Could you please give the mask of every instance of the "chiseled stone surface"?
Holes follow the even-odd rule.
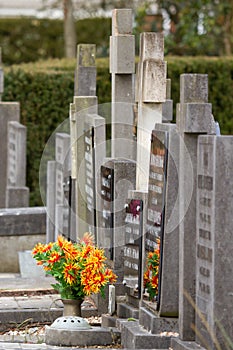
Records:
[[[179,146],[180,138],[175,124],[156,124],[154,130],[157,130],[161,132],[167,132],[168,138],[168,148],[166,184],[165,199],[164,233],[163,234],[163,257],[161,281],[161,288],[159,314],[162,316],[171,317],[178,317],[179,281],[179,198],[178,194],[179,186]]]
[[[171,348],[174,350],[204,350],[206,349],[200,346],[200,345],[193,341],[181,341],[181,340],[177,338],[173,338],[171,341]]]
[[[6,198],[7,176],[7,160],[8,154],[7,150],[8,146],[8,140],[7,142],[8,135],[7,131],[8,127],[8,122],[15,121],[19,122],[20,118],[20,104],[17,102],[0,102],[0,143],[1,155],[0,178],[0,208],[5,208]]]
[[[138,349],[142,348],[147,349],[168,349],[170,345],[171,341],[171,336],[163,336],[155,334],[152,334],[145,329],[139,325],[138,321],[120,321],[121,325],[121,342],[124,348],[134,349]]]
[[[117,344],[120,339],[120,333],[117,329],[111,328],[97,327],[93,327],[90,329],[85,330],[83,329],[71,330],[53,329],[50,327],[46,327],[45,340],[46,344],[61,346],[80,346],[103,345],[109,345],[114,343]]]
[[[179,176],[180,182],[179,197],[180,213],[179,218],[180,222],[179,229],[179,322],[179,327],[180,339],[188,341],[195,340],[195,334],[193,328],[195,321],[195,309],[190,300],[195,302],[196,292],[196,210],[197,206],[196,201],[197,175],[197,149],[198,135],[202,133],[208,133],[209,129],[197,128],[198,120],[190,122],[190,127],[188,133],[186,132],[185,125],[190,118],[190,114],[183,112],[188,103],[196,103],[196,107],[207,103],[208,95],[208,76],[204,74],[182,74],[180,78],[180,106],[177,118],[178,122],[178,131],[180,135],[180,157]],[[211,116],[209,112],[201,117],[206,120],[204,124],[209,125]],[[191,126],[194,127],[193,132]]]
[[[178,320],[177,318],[163,317],[159,317],[159,316],[152,313],[146,308],[141,306],[139,314],[139,324],[143,325],[143,326],[147,331],[152,333],[153,334],[159,334],[162,332],[178,332]]]
[[[229,306],[233,304],[233,267],[232,263],[233,249],[232,233],[233,229],[232,213],[233,207],[232,199],[233,197],[233,136],[200,136],[198,144],[197,195],[197,256],[196,301],[198,313],[196,319],[196,326],[197,332],[196,339],[203,347],[207,344],[210,349],[226,349],[227,337],[232,340],[233,318],[233,308]],[[199,316],[199,311],[205,320],[203,323]]]

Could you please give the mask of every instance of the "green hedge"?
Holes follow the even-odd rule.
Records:
[[[60,123],[68,117],[69,113],[69,105],[73,100],[75,60],[64,60],[58,60],[42,61],[34,64],[25,64],[5,69],[5,88],[3,96],[3,101],[19,101],[21,105],[21,122],[28,127],[27,148],[27,184],[30,188],[30,192],[31,196],[30,201],[31,205],[41,205],[41,200],[39,190],[38,181],[39,165],[43,150],[47,141],[52,133]],[[233,58],[208,58],[204,57],[188,58],[166,57],[168,64],[168,76],[172,82],[172,98],[174,101],[174,112],[176,103],[179,102],[179,88],[180,74],[185,73],[206,73],[209,77],[209,101],[213,106],[213,114],[215,119],[219,121],[222,134],[233,134],[233,101],[232,97],[233,85]],[[97,94],[99,104],[111,101],[111,81],[109,72],[107,59],[97,59],[97,66],[98,71],[97,78]]]
[[[29,62],[34,62],[40,59],[57,58],[64,58],[63,20],[42,19],[30,18],[24,17],[26,18],[0,18],[0,45],[2,49],[3,63],[6,65],[17,64]],[[89,18],[76,21],[77,43],[95,43],[97,46],[97,57],[107,56],[109,48],[109,38],[111,30],[111,18]]]

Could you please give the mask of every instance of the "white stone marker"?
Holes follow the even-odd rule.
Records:
[[[151,139],[151,133],[156,123],[162,123],[162,103],[164,103],[166,99],[166,63],[164,60],[164,39],[162,33],[142,33],[140,37],[140,57],[138,69],[137,86],[138,112],[137,139],[137,160],[136,183],[136,190],[148,190],[150,153]]]

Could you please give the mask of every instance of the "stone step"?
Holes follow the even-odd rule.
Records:
[[[158,334],[162,332],[174,332],[178,333],[178,318],[164,317],[160,317],[151,312],[146,308],[141,306],[140,311],[139,320],[139,324],[143,326],[145,329],[153,334]]]
[[[168,349],[171,344],[171,336],[164,336],[157,334],[152,334],[139,325],[139,323],[137,320],[133,321],[121,320],[117,320],[117,326],[121,332],[121,343],[124,348],[135,349]]]
[[[200,345],[193,341],[183,341],[177,338],[173,338],[171,341],[171,344],[172,350],[204,350],[206,349],[200,346]]]
[[[100,327],[92,327],[89,329],[77,329],[73,330],[63,329],[54,329],[51,327],[47,327],[45,334],[45,343],[50,345],[63,346],[95,346],[93,345],[103,346],[116,344],[120,344],[121,335],[118,329],[114,328]]]
[[[120,318],[126,319],[129,318],[133,318],[138,319],[139,317],[139,309],[132,306],[128,304],[124,303],[118,303],[117,306],[117,316]]]

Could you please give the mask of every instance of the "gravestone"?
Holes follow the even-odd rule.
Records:
[[[28,207],[29,203],[29,190],[26,186],[26,127],[19,123],[20,122],[12,121],[8,123],[8,144],[7,151],[8,149],[7,174],[6,203],[5,208]]]
[[[195,336],[193,328],[195,324],[195,310],[193,306],[190,302],[190,298],[195,302],[196,260],[196,189],[197,183],[196,179],[197,167],[197,143],[199,134],[208,134],[215,133],[215,127],[212,115],[212,106],[208,102],[208,79],[207,75],[201,74],[182,74],[180,78],[180,104],[177,105],[177,124],[180,137],[180,141],[179,190],[179,205],[180,209],[179,226],[179,285],[180,289],[179,296],[179,332],[181,340],[194,340]]]
[[[179,259],[179,220],[178,222],[179,210],[178,194],[179,184],[179,177],[178,173],[179,165],[179,137],[176,126],[177,125],[168,123],[164,124],[156,124],[153,132],[158,139],[161,146],[161,141],[166,140],[167,153],[164,159],[165,181],[165,187],[161,189],[161,193],[156,192],[157,187],[150,187],[161,185],[161,172],[158,167],[151,164],[150,170],[149,189],[149,209],[157,206],[162,199],[162,194],[163,192],[164,197],[163,201],[165,205],[161,208],[163,224],[160,227],[160,237],[162,237],[162,245],[160,280],[160,291],[158,312],[160,316],[171,317],[178,317],[179,273],[178,275],[179,267],[178,263]],[[152,229],[152,222],[149,222]]]
[[[125,204],[127,199],[128,191],[135,188],[135,174],[136,168],[134,162],[123,159],[116,159],[106,158],[104,163],[101,167],[101,195],[102,199],[101,204],[101,210],[99,220],[99,233],[100,235],[99,240],[100,246],[104,248],[110,264],[113,268],[118,277],[119,282],[123,280],[123,274],[124,264],[123,260],[125,240]]]
[[[101,188],[100,177],[101,169],[100,169],[106,155],[106,149],[105,126],[105,119],[99,115],[91,114],[86,116],[85,123],[85,188],[87,204],[87,215],[88,231],[94,234],[96,243],[98,244],[98,212],[100,212],[100,205],[101,197],[97,194],[100,194]]]
[[[57,133],[55,140],[55,149],[56,171],[56,196],[55,219],[55,240],[58,234],[62,234],[69,238],[69,207],[70,209],[69,197],[70,170],[70,135],[63,133]]]
[[[54,159],[53,161],[49,161],[47,162],[47,166],[46,197],[46,241],[47,243],[55,241],[55,218],[56,196],[55,197],[56,190],[56,162]]]
[[[77,47],[77,64],[75,72],[75,79],[74,96],[96,96],[96,61],[95,63],[96,57],[96,46],[93,44],[79,44]]]
[[[142,257],[142,249],[143,219],[142,215],[143,211],[143,201],[135,199],[128,199],[126,204],[125,233],[124,259],[124,280],[126,284],[134,290],[134,295],[140,299],[142,288],[141,282],[142,280],[141,272],[142,273],[141,265]]]
[[[160,242],[160,253],[163,249],[164,218],[164,214],[166,186],[167,175],[166,173],[167,169],[168,145],[168,132],[162,132],[157,130],[153,130],[151,137],[151,144],[150,167],[149,177],[148,196],[147,221],[144,250],[145,248],[145,259],[149,251],[153,252],[156,249],[158,249],[158,239]],[[157,301],[157,309],[159,309],[160,297],[160,278],[162,266],[162,256],[160,257],[159,272],[159,281]]]
[[[7,176],[7,167],[8,149],[7,151],[8,143],[8,122],[15,121],[19,122],[20,118],[20,106],[18,102],[0,102],[0,148],[2,153],[1,155],[0,178],[0,208],[5,208],[6,202],[6,198]]]
[[[165,102],[162,103],[162,122],[164,123],[171,122],[173,119],[173,101],[171,98],[171,79],[166,79],[166,98]]]
[[[74,144],[76,151],[76,158],[75,167],[76,167],[74,176],[75,176],[76,182],[75,190],[76,192],[75,196],[76,200],[76,239],[82,237],[84,233],[88,231],[87,214],[87,200],[85,191],[83,190],[85,185],[85,124],[86,116],[90,114],[97,114],[97,97],[93,96],[74,96],[74,104],[72,107],[73,110],[72,117],[75,121],[75,133],[76,140],[71,140],[72,144]]]
[[[70,135],[66,133],[56,133],[55,138],[55,160],[47,162],[47,181],[46,204],[47,208],[46,229],[46,241],[48,242],[56,240],[58,235],[61,234],[69,238],[69,210],[70,206],[69,199],[70,171],[71,164],[70,163]]]
[[[233,277],[232,256],[233,252],[232,233],[233,228],[232,215],[233,181],[233,136],[200,136],[198,140],[197,190],[197,244],[196,257],[197,261],[196,276],[196,341],[208,349],[230,349],[232,345],[233,315],[233,310],[232,306],[233,302]]]
[[[150,135],[156,123],[162,123],[162,104],[166,99],[166,63],[164,60],[164,39],[162,33],[142,33],[140,36],[140,54],[138,68],[137,87],[138,113],[137,136],[137,164],[136,187],[137,190],[148,190],[149,169],[150,153]]]
[[[143,249],[144,239],[143,232],[145,232],[146,219],[147,207],[147,192],[143,191],[129,190],[128,195],[125,211],[126,211],[125,218],[125,236],[124,259],[124,280],[126,292],[128,297],[127,301],[131,304],[138,307],[141,297],[143,289]]]
[[[110,38],[110,69],[112,80],[112,97],[111,112],[112,123],[111,121],[112,134],[111,149],[113,158],[119,157],[123,157],[127,159],[136,159],[136,146],[133,137],[133,127],[134,115],[133,111],[134,93],[135,51],[135,38],[132,34],[133,26],[133,17],[131,9],[114,9],[112,15],[112,35]]]
[[[96,56],[96,46],[92,44],[79,44],[77,47],[77,64],[75,72],[74,102],[70,104],[70,110],[69,114],[70,124],[71,146],[71,181],[70,186],[71,196],[70,219],[70,239],[75,242],[78,236],[82,236],[85,231],[81,231],[85,229],[85,224],[82,225],[79,219],[78,210],[80,211],[83,204],[82,198],[77,199],[78,192],[80,194],[78,185],[77,184],[77,171],[78,173],[77,162],[80,166],[80,151],[78,154],[77,148],[78,136],[79,138],[84,129],[84,123],[77,117],[76,112],[79,112],[83,108],[88,108],[88,102],[85,104],[85,96],[96,96],[96,64],[95,60]],[[79,146],[84,152],[84,145],[80,145],[84,140],[80,141],[79,139]],[[75,96],[80,96],[81,98],[75,102]],[[96,98],[94,103],[98,104]],[[76,125],[77,119],[79,125]],[[77,230],[81,233],[78,235]]]

